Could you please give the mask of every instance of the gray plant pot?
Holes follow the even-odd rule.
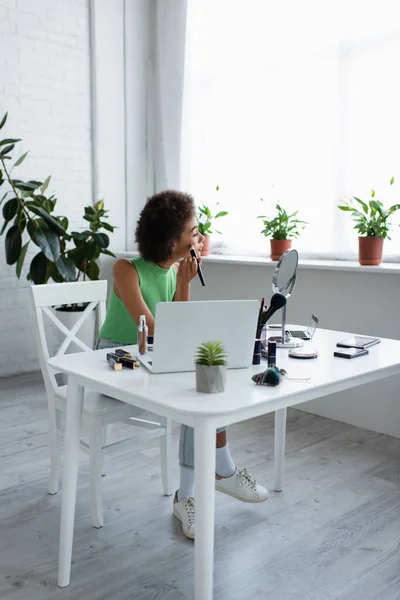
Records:
[[[224,391],[226,382],[227,370],[227,366],[212,366],[196,364],[196,391],[204,393],[220,393]]]

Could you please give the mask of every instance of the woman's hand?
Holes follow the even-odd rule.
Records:
[[[181,261],[178,271],[177,276],[177,286],[189,286],[190,282],[196,277],[198,268],[196,258],[189,256]]]

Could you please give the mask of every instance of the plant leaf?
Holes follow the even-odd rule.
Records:
[[[109,223],[101,221],[99,225],[112,233],[113,232],[115,227],[110,225]]]
[[[394,185],[393,184],[395,180],[395,179],[393,176],[390,180],[390,185]]]
[[[97,210],[103,210],[104,208],[104,199],[100,199],[97,203],[94,204],[94,209]]]
[[[17,262],[21,251],[22,243],[22,238],[21,233],[17,225],[13,225],[8,231],[6,237],[5,243],[6,259],[7,264],[11,265]]]
[[[227,215],[229,213],[226,211],[221,211],[217,213],[214,218],[219,218]]]
[[[109,244],[110,241],[108,235],[104,233],[95,233],[94,236],[94,241],[102,248],[106,248],[110,245]]]
[[[359,203],[362,207],[366,215],[367,213],[368,215],[368,206],[365,202],[358,198],[353,196],[354,200]]]
[[[393,205],[388,209],[387,214],[388,216],[393,213],[400,209],[400,204],[397,204]]]
[[[26,202],[25,204],[28,209],[35,214],[43,218],[48,226],[56,233],[65,237],[66,237],[69,241],[70,237],[65,230],[55,218],[48,214],[48,212],[42,207],[37,205],[33,202]]]
[[[64,256],[60,256],[55,264],[58,270],[66,282],[72,282],[76,280],[76,269],[75,265],[71,259]]]
[[[86,266],[86,273],[88,277],[92,280],[98,280],[100,271],[99,267],[96,261],[92,260],[94,261],[89,261]]]
[[[47,189],[51,179],[51,176],[48,176],[41,187],[41,194],[44,195]]]
[[[8,114],[8,112],[6,112],[2,119],[0,123],[0,129],[2,129],[2,128],[6,122]]]
[[[13,145],[18,142],[22,140],[18,139],[7,138],[0,141],[0,147],[8,144]]]
[[[33,181],[28,182],[24,182],[20,180],[12,180],[14,187],[23,191],[35,191],[42,184],[39,182],[31,182]]]
[[[22,248],[17,262],[16,269],[16,274],[19,280],[21,273],[26,254],[30,241],[28,241]]]
[[[115,257],[115,254],[110,251],[106,249],[102,249],[102,254],[105,254],[110,256]]]
[[[26,152],[15,162],[14,167],[19,166],[24,160],[28,154],[28,152]]]
[[[2,212],[3,212],[3,216],[6,221],[9,221],[13,219],[16,215],[18,210],[19,204],[18,198],[14,197],[9,200],[4,204]]]
[[[0,156],[1,158],[5,157],[5,155],[14,149],[15,145],[14,144],[10,144],[12,145],[7,146],[0,152]]]
[[[47,268],[48,262],[46,256],[40,251],[32,260],[30,266],[30,273],[32,281],[36,284],[43,284],[46,280]]]
[[[28,232],[32,240],[42,251],[46,257],[48,259],[53,262],[56,262],[60,255],[60,241],[58,236],[55,232],[50,229],[43,229],[40,227],[36,227],[29,222],[28,225]]]

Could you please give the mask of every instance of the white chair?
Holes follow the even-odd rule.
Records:
[[[75,336],[96,307],[99,328],[104,321],[106,309],[107,281],[86,281],[84,282],[47,284],[31,286],[31,290],[35,313],[39,359],[46,390],[49,408],[51,464],[49,494],[58,493],[60,477],[61,452],[59,436],[61,417],[66,407],[67,385],[59,386],[55,377],[56,373],[49,367],[47,362],[50,356],[44,321],[44,314],[66,338],[54,355],[63,355],[72,341],[84,351],[94,351]],[[103,515],[101,485],[104,453],[115,447],[134,443],[131,438],[107,445],[106,441],[107,427],[110,423],[120,422],[147,429],[146,438],[160,437],[161,468],[163,491],[165,495],[170,495],[169,478],[171,447],[171,421],[151,415],[140,409],[90,390],[85,390],[83,413],[83,422],[89,431],[89,445],[81,440],[81,449],[90,455],[91,500],[93,525],[98,528],[104,525]],[[51,307],[76,303],[89,303],[70,331],[57,317]]]

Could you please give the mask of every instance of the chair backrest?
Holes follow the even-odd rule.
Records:
[[[57,351],[53,355],[64,355],[69,345],[73,342],[84,351],[89,351],[93,350],[77,337],[77,333],[82,326],[93,313],[93,310],[97,309],[98,324],[100,328],[104,321],[106,312],[107,280],[98,281],[91,281],[67,283],[60,283],[37,285],[32,285],[30,289],[33,301],[34,309],[39,359],[42,373],[45,383],[47,393],[56,392],[58,386],[56,378],[56,372],[49,368],[47,361],[50,357],[49,348],[44,319],[45,314],[48,318],[65,337]],[[78,313],[79,317],[70,330],[59,320],[52,309],[52,307],[73,304],[88,304],[82,312]]]

